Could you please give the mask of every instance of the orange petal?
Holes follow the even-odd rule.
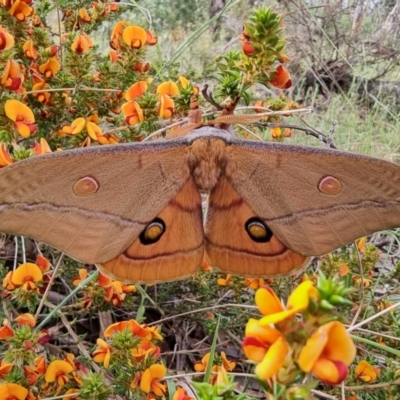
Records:
[[[13,161],[8,151],[7,150],[6,146],[0,143],[0,167],[3,167],[9,165],[13,163]]]
[[[149,393],[152,388],[152,381],[155,379],[159,379],[164,377],[166,373],[166,369],[163,365],[159,364],[154,364],[145,370],[142,376],[140,384],[140,388],[143,392],[148,393]]]
[[[172,99],[167,95],[165,94],[161,94],[160,99],[160,103],[158,115],[162,118],[171,118],[173,114],[174,110],[174,103]]]
[[[54,58],[49,58],[46,63],[43,64],[39,66],[39,71],[43,74],[48,78],[51,78],[55,76],[59,70],[60,70],[61,66],[58,60]]]
[[[146,38],[146,44],[149,46],[153,46],[157,44],[158,40],[158,38],[152,35],[151,31],[147,30],[146,33],[147,37]]]
[[[127,101],[129,101],[133,100],[138,97],[142,96],[145,92],[148,86],[148,83],[144,81],[139,81],[134,84],[126,91],[124,96]]]
[[[179,89],[177,85],[173,82],[169,81],[170,82],[165,82],[160,84],[157,89],[157,94],[161,94],[160,95],[164,94],[169,96],[173,96],[174,95],[179,94]]]
[[[266,344],[270,344],[274,343],[281,334],[278,330],[267,325],[266,326],[260,325],[260,321],[252,318],[251,317],[246,325],[245,334],[246,337],[254,337],[261,341],[262,343]]]
[[[26,313],[18,316],[15,320],[20,325],[27,325],[32,328],[36,325],[36,321],[33,315],[28,313]]]
[[[339,384],[347,378],[348,372],[348,368],[343,362],[339,361],[330,360],[322,358],[315,363],[312,369],[312,373],[320,380],[324,383],[330,385],[335,385]]]
[[[258,363],[262,361],[267,352],[269,348],[269,346],[267,346],[261,342],[261,341],[254,337],[245,337],[243,341],[243,351],[246,357],[251,360]]]
[[[7,50],[13,47],[15,42],[14,41],[14,37],[5,29],[1,26],[0,27],[0,51],[5,50]]]

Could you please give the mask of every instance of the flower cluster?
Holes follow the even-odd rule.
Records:
[[[9,271],[3,280],[2,285],[4,289],[3,296],[16,301],[21,306],[33,309],[37,304],[41,294],[44,291],[51,276],[50,267],[50,262],[43,256],[39,255],[37,258],[36,263],[27,262],[20,265],[13,271]]]
[[[135,285],[127,285],[119,281],[112,280],[100,272],[98,281],[91,282],[83,288],[84,297],[81,304],[84,309],[89,308],[94,305],[97,306],[107,305],[120,306],[128,294],[136,292],[136,288]],[[86,269],[79,269],[79,277],[74,278],[72,282],[74,286],[77,286],[88,277],[88,273]]]
[[[347,378],[348,368],[356,354],[355,346],[342,323],[337,320],[335,316],[327,311],[326,303],[333,301],[345,294],[346,290],[342,289],[340,294],[332,285],[328,294],[327,290],[327,280],[321,279],[316,288],[310,280],[303,281],[289,297],[285,308],[270,286],[264,286],[257,290],[254,300],[263,316],[260,320],[250,319],[247,324],[243,346],[244,354],[257,364],[255,370],[257,376],[261,379],[268,382],[276,381],[288,386],[296,382],[298,377],[310,372],[323,383],[331,385],[338,384]]]
[[[103,364],[104,368],[111,371],[114,371],[116,380],[121,379],[121,385],[128,378],[126,390],[131,392],[133,397],[138,396],[139,398],[145,393],[150,398],[155,396],[160,397],[164,395],[166,391],[166,385],[159,381],[165,377],[167,371],[164,365],[158,362],[160,354],[160,348],[154,343],[163,339],[157,328],[141,324],[134,320],[129,320],[110,325],[104,332],[104,336],[106,340],[100,338],[96,341],[98,347],[94,350],[93,355],[95,361]],[[121,370],[121,365],[125,366]]]

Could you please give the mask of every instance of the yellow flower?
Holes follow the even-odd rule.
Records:
[[[157,94],[162,95],[164,94],[169,96],[173,96],[179,94],[179,89],[175,82],[169,81],[168,82],[164,82],[159,85],[157,89]]]
[[[148,393],[152,391],[155,395],[160,397],[164,395],[166,391],[166,386],[158,381],[163,378],[166,374],[167,370],[163,365],[159,364],[154,364],[147,368],[144,372],[141,378],[140,384],[140,388],[143,392]]]
[[[107,343],[102,339],[98,337],[97,341],[97,345],[99,346],[93,353],[93,357],[94,361],[99,363],[103,362],[104,368],[108,369],[110,362],[111,354],[111,350]]]
[[[308,280],[301,283],[292,293],[289,297],[286,308],[286,310],[282,305],[279,299],[271,288],[265,286],[257,290],[255,297],[255,301],[260,311],[265,316],[259,321],[260,325],[265,326],[283,321],[308,308],[309,302],[309,297],[316,297],[318,292],[311,281]]]
[[[332,321],[318,328],[307,341],[305,346],[300,353],[298,362],[301,369],[305,372],[311,372],[320,380],[324,383],[334,385],[341,383],[347,377],[348,371],[348,367],[354,360],[356,353],[356,349],[354,344],[343,325],[337,321]]]
[[[125,100],[129,101],[133,100],[138,97],[141,97],[145,92],[148,86],[148,83],[144,81],[139,81],[134,84],[126,91],[124,96]]]
[[[372,365],[365,360],[361,360],[363,361],[360,361],[355,370],[355,375],[356,373],[357,378],[369,383],[373,381],[378,377],[380,373],[380,369],[372,366]]]
[[[82,54],[87,52],[94,44],[93,40],[85,33],[80,33],[82,34],[77,35],[74,40],[71,46],[71,50],[78,54]]]
[[[125,103],[121,106],[121,110],[125,117],[125,122],[129,125],[134,125],[145,120],[144,119],[143,111],[140,106],[136,101],[130,101],[126,103]]]

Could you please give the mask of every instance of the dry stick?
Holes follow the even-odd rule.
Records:
[[[357,253],[358,261],[360,269],[361,281],[361,291],[360,302],[358,306],[357,310],[350,325],[350,328],[354,325],[357,320],[362,308],[364,300],[364,275],[362,263],[361,255],[357,245],[357,243],[355,243],[355,245]]]
[[[212,310],[219,308],[230,307],[245,308],[257,310],[258,309],[256,306],[252,306],[236,304],[228,303],[228,304],[213,306],[203,308],[179,314],[169,317],[164,318],[154,322],[147,324],[149,326],[162,323],[169,320],[188,315],[201,312]]]
[[[95,371],[97,372],[101,372],[101,368],[93,361],[92,357],[83,344],[75,332],[72,328],[68,320],[64,314],[59,310],[58,309],[57,313],[66,329],[67,329],[72,338],[75,342],[78,348],[85,357],[89,360],[90,364]],[[46,302],[45,301],[46,306],[50,308],[50,309],[54,309],[55,307],[52,303]]]
[[[347,332],[349,332],[353,331],[366,324],[372,321],[389,312],[399,307],[400,307],[400,302],[396,303],[391,306],[366,319],[357,324],[352,326],[347,329]]]
[[[37,309],[34,317],[36,321],[39,316],[47,297],[47,295],[49,292],[55,279],[56,279],[57,273],[63,259],[64,255],[62,252],[57,263],[55,267],[49,282],[43,295]]]

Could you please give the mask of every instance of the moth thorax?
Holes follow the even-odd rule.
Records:
[[[212,190],[220,178],[222,172],[224,171],[226,162],[226,143],[220,139],[214,138],[201,138],[195,141],[194,141],[191,147],[189,157],[189,162],[196,185],[203,191],[208,191]]]

